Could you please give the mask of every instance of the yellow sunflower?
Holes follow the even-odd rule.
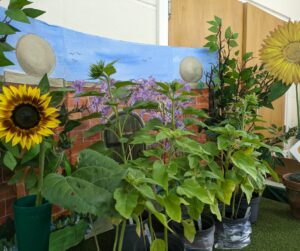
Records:
[[[3,87],[3,92],[0,96],[0,138],[7,142],[11,141],[13,146],[19,143],[23,149],[25,148],[30,149],[33,144],[40,144],[44,136],[48,136],[54,134],[53,129],[57,127],[60,123],[57,118],[58,114],[57,109],[49,106],[51,99],[48,93],[41,95],[39,88],[26,87],[26,84],[18,87],[13,86]]]
[[[270,33],[264,41],[262,48],[260,51],[260,57],[262,61],[265,65],[267,70],[273,75],[287,84],[298,83],[300,82],[300,22],[289,22],[281,26],[278,26],[275,30]]]

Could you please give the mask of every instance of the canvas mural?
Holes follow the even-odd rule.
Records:
[[[89,65],[103,59],[106,63],[117,60],[116,67],[119,71],[114,77],[119,80],[127,80],[132,79],[147,78],[151,76],[160,81],[171,81],[175,79],[180,79],[179,70],[179,65],[182,59],[188,56],[196,57],[202,64],[204,72],[210,69],[210,63],[216,63],[217,58],[215,54],[209,53],[207,49],[203,48],[196,49],[190,48],[182,48],[163,46],[148,45],[121,41],[86,34],[61,27],[50,25],[38,20],[31,20],[31,24],[25,24],[17,22],[13,24],[22,31],[14,35],[9,37],[8,42],[14,46],[16,46],[21,37],[27,34],[33,34],[37,35],[48,42],[54,53],[55,57],[54,68],[50,78],[62,78],[68,81],[79,80],[88,80]],[[0,69],[0,75],[3,75],[4,71],[11,71],[20,73],[24,72],[17,61],[15,52],[9,52],[6,55],[15,65]],[[22,50],[26,54],[34,53],[35,49],[30,48],[29,51]],[[0,19],[4,14],[4,9],[0,7]],[[41,57],[46,55],[40,52]]]

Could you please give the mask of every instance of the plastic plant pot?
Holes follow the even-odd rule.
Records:
[[[51,217],[52,205],[45,201],[41,206],[35,206],[36,195],[29,195],[21,198],[15,201],[13,206],[14,212],[15,225],[18,251],[48,251],[49,247],[49,239],[50,233]]]

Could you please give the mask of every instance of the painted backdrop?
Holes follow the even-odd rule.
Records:
[[[53,49],[56,55],[56,66],[54,71],[50,77],[63,78],[68,81],[79,80],[88,80],[89,65],[103,59],[107,63],[118,59],[116,64],[117,72],[114,78],[120,80],[124,80],[144,78],[151,76],[160,81],[170,81],[180,78],[179,73],[179,65],[181,60],[187,56],[196,56],[202,63],[204,72],[210,69],[210,63],[216,63],[216,54],[211,54],[204,48],[195,49],[191,48],[182,48],[163,46],[156,46],[120,41],[86,34],[61,27],[53,26],[38,20],[31,20],[31,24],[26,24],[15,22],[14,26],[23,31],[9,37],[8,42],[15,46],[20,37],[25,34],[32,33],[40,36],[49,42]],[[0,76],[5,71],[23,72],[18,64],[15,56],[15,52],[10,52],[5,55],[16,65],[3,68],[0,68]],[[0,18],[4,17],[4,8],[0,8]]]

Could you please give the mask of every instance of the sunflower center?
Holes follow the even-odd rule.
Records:
[[[288,44],[283,50],[283,53],[285,57],[289,62],[297,64],[300,64],[300,41],[296,41],[298,42],[293,42]]]
[[[33,128],[38,125],[39,122],[41,118],[39,112],[36,107],[30,104],[21,104],[17,106],[16,106],[12,113],[12,119],[15,125],[20,128],[23,129],[29,129]]]

